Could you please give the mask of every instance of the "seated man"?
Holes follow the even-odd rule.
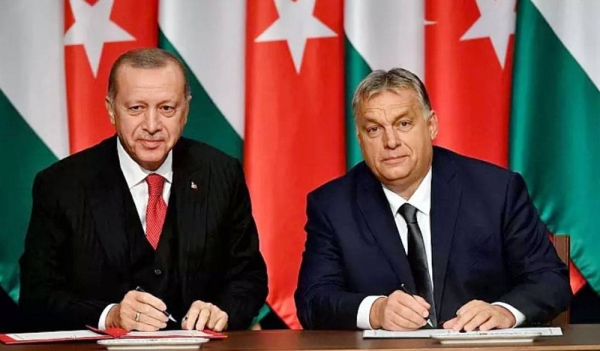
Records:
[[[50,330],[81,329],[87,325],[151,331],[167,327],[171,328],[224,330],[247,328],[263,304],[267,294],[266,266],[259,251],[257,230],[252,215],[249,195],[240,162],[205,144],[181,137],[187,118],[191,96],[183,64],[173,55],[158,49],[140,49],[124,53],[111,68],[106,105],[111,122],[116,128],[117,136],[109,138],[97,145],[58,162],[37,175],[33,188],[33,208],[21,263],[21,289],[20,304],[30,328]],[[170,312],[176,324],[167,317]]]
[[[295,299],[301,324],[308,329],[361,329],[414,330],[426,325],[461,330],[508,328],[523,324],[548,321],[566,308],[571,298],[567,268],[560,260],[530,199],[523,179],[519,174],[431,145],[438,132],[438,122],[423,84],[414,74],[402,69],[372,72],[358,87],[352,100],[358,137],[364,160],[342,177],[323,186],[308,195],[306,228],[307,238]]]

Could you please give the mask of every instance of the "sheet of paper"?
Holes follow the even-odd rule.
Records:
[[[131,331],[122,338],[153,338],[176,337],[191,337],[210,338],[211,335],[201,331],[193,330],[161,330],[163,331],[147,332]]]
[[[515,336],[537,334],[541,336],[558,336],[563,335],[560,327],[544,327],[540,328],[521,328],[494,330],[484,332],[480,331],[464,332],[457,332],[452,330],[436,329],[425,329],[413,331],[396,331],[374,330],[365,330],[363,333],[363,338],[429,338],[433,336],[441,336],[455,334],[467,337],[487,336],[491,335],[500,336]]]
[[[22,341],[47,340],[60,339],[74,339],[72,340],[91,338],[96,338],[101,335],[88,330],[75,330],[73,331],[63,331],[49,332],[27,333],[16,333],[8,334],[6,335],[15,340]]]

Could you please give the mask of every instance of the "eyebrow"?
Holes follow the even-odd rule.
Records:
[[[394,115],[393,119],[392,117],[393,122],[395,122],[402,118],[407,116],[410,114],[410,110],[408,109],[406,110]],[[367,122],[379,123],[380,122],[374,119],[375,118],[369,117],[366,113],[362,115],[364,116],[363,117],[366,121]]]

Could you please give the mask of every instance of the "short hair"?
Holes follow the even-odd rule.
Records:
[[[356,116],[360,113],[363,103],[375,95],[384,91],[392,91],[397,92],[402,89],[409,89],[414,91],[417,95],[420,101],[426,119],[428,119],[431,106],[428,94],[425,86],[418,76],[408,70],[401,68],[394,68],[388,71],[380,70],[375,70],[362,80],[355,92],[352,99],[352,109],[356,123]]]
[[[149,69],[166,67],[169,64],[175,64],[175,66],[179,68],[184,78],[184,91],[186,98],[191,98],[191,93],[188,78],[183,62],[171,53],[161,49],[155,48],[144,48],[140,49],[135,49],[124,53],[116,60],[111,68],[109,76],[107,96],[109,101],[113,101],[117,93],[117,76],[119,69],[123,66],[128,65],[134,68],[142,68]]]

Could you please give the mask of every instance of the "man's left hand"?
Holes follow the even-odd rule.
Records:
[[[456,331],[472,331],[476,329],[483,331],[494,329],[501,329],[512,328],[516,323],[515,317],[510,311],[503,307],[498,305],[492,305],[486,302],[478,300],[472,300],[460,308],[457,312],[458,316],[442,324],[444,329],[452,329]]]
[[[204,301],[196,300],[191,306],[188,312],[182,320],[182,328],[188,330],[196,329],[197,330],[210,329],[219,332],[225,330],[227,327],[228,319],[228,315],[218,307],[215,305]]]

